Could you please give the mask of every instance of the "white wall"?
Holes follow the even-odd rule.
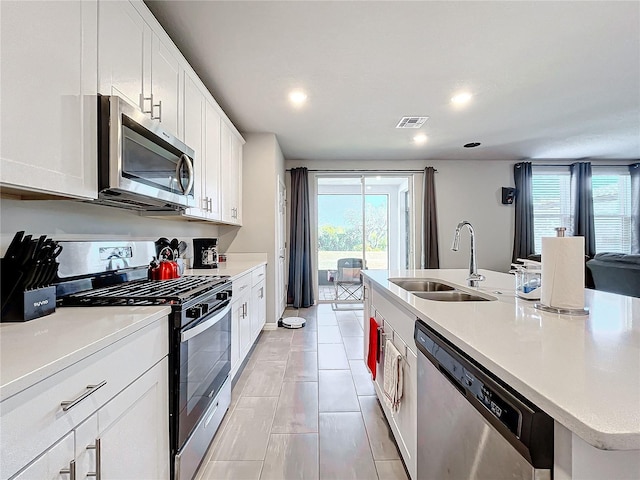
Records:
[[[218,237],[218,226],[201,222],[191,222],[183,220],[174,220],[151,217],[143,217],[132,211],[80,202],[61,200],[17,200],[4,198],[0,202],[0,228],[2,252],[6,248],[16,231],[24,230],[27,234],[40,235],[45,234],[55,239],[120,239],[124,238],[146,240],[155,240],[160,237],[177,238],[186,240],[195,237]],[[187,242],[191,250],[191,242]]]
[[[434,166],[438,171],[435,178],[436,186],[440,264],[441,268],[467,268],[469,260],[469,235],[463,232],[459,253],[450,250],[456,224],[462,220],[468,220],[473,224],[476,234],[478,267],[505,272],[510,268],[513,237],[513,206],[501,205],[501,186],[513,186],[513,166],[516,161],[398,161],[393,163],[386,161],[304,161],[288,160],[285,168],[306,167],[312,170],[355,170],[359,171],[374,170],[422,170],[427,166]],[[420,247],[422,175],[416,173],[414,182],[415,222],[416,237],[414,241],[416,259],[420,259]]]
[[[243,133],[246,143],[243,149],[243,158],[242,227],[220,226],[219,246],[221,252],[238,253],[254,252],[267,254],[266,288],[267,292],[267,323],[277,322],[282,312],[276,312],[277,302],[275,284],[277,263],[277,220],[277,183],[278,175],[284,179],[284,159],[275,135],[268,133]]]

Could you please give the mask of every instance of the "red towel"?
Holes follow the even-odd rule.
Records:
[[[369,335],[369,339],[367,359],[367,365],[372,375],[372,379],[375,380],[376,378],[376,370],[378,354],[378,344],[379,346],[378,337],[378,330],[379,326],[375,319],[372,317],[370,318]]]

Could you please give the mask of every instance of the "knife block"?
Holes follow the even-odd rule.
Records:
[[[26,321],[49,315],[55,312],[56,302],[56,286],[48,286],[24,291],[14,291],[12,296],[3,310],[0,322],[19,322]]]

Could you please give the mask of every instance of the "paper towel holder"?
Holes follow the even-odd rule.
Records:
[[[540,303],[536,303],[532,306],[537,309],[545,312],[564,315],[577,316],[589,316],[589,311],[588,307],[581,309],[571,309],[551,307]]]
[[[553,313],[557,314],[577,316],[585,316],[589,315],[589,309],[586,307],[582,309],[576,309],[558,308],[545,305],[541,303],[535,303],[534,308],[541,310],[545,312]],[[565,237],[566,227],[555,227],[557,237]]]

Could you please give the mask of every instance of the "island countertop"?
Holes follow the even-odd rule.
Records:
[[[591,445],[603,450],[640,450],[640,299],[585,289],[585,300],[590,316],[570,316],[547,313],[533,308],[533,302],[515,297],[514,276],[485,270],[480,271],[486,278],[478,290],[495,297],[497,301],[477,302],[441,302],[423,299],[409,293],[388,280],[393,277],[432,278],[451,282],[467,290],[474,290],[466,286],[467,270],[362,270],[375,289],[389,299],[415,315],[461,350]]]

